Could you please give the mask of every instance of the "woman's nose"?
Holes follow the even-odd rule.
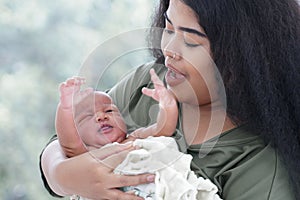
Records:
[[[161,46],[164,56],[167,57],[175,59],[180,59],[181,57],[181,52],[184,39],[182,31],[174,30],[170,32],[166,30],[164,30],[162,35],[161,42]]]
[[[178,42],[180,36],[173,36],[172,38],[166,41],[165,42],[164,46],[162,50],[163,50],[163,55],[164,53],[165,57],[167,57],[177,60],[181,58],[180,52],[180,48]]]
[[[173,59],[176,60],[180,59],[181,55],[180,57],[180,54],[172,50],[166,49],[167,48],[163,49],[163,50],[165,57],[168,57]]]
[[[96,115],[96,121],[98,122],[108,120],[108,115],[104,112],[97,112]]]

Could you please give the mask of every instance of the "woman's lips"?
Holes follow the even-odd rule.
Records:
[[[166,80],[166,81],[170,87],[176,86],[176,85],[180,84],[185,81],[185,76],[173,67],[170,65],[166,65],[168,69],[168,70],[165,76]]]

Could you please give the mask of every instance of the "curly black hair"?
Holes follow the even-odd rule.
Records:
[[[296,194],[297,199],[300,199],[300,175],[299,171],[300,165],[300,64],[300,8],[296,0],[180,0],[193,9],[199,19],[199,23],[205,31],[211,44],[211,49],[215,63],[222,77],[225,88],[227,100],[227,112],[229,117],[238,125],[246,123],[250,124],[254,131],[260,133],[267,143],[271,143],[280,154],[289,172]],[[164,15],[169,5],[169,0],[162,0],[153,18],[152,27],[165,27]],[[148,36],[152,46],[159,46],[161,34],[154,31]],[[161,64],[164,60],[161,50],[156,48],[153,51],[153,55]]]

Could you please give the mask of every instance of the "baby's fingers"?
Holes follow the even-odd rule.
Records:
[[[145,87],[143,88],[142,89],[142,93],[147,96],[152,97],[153,97],[155,92],[154,89],[150,89]]]
[[[66,80],[66,85],[68,86],[81,85],[85,83],[86,82],[85,78],[81,77],[77,77],[75,76]]]
[[[155,72],[154,69],[150,69],[150,73],[152,82],[154,83],[154,87],[156,88],[158,86],[163,86],[164,88],[164,84],[163,83],[159,78]]]
[[[75,93],[77,94],[74,96],[74,103],[76,103],[76,104],[80,102],[88,96],[93,93],[94,89],[93,91],[93,88],[89,88],[91,87],[87,88],[81,91]]]
[[[89,87],[85,89],[80,92],[80,94],[83,98],[87,96],[94,91],[93,88]]]

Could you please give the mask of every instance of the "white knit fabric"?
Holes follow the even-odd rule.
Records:
[[[178,150],[177,145],[174,139],[170,137],[161,137],[151,137],[144,139],[138,139],[134,141],[134,146],[138,146],[139,149],[131,151],[124,160],[114,171],[115,173],[120,174],[133,175],[147,173],[152,173],[156,174],[155,183],[129,187],[125,187],[123,191],[135,191],[136,194],[147,200],[220,200],[220,198],[217,194],[218,188],[209,180],[201,177],[197,178],[195,174],[190,169],[190,164],[193,156],[182,153]]]

